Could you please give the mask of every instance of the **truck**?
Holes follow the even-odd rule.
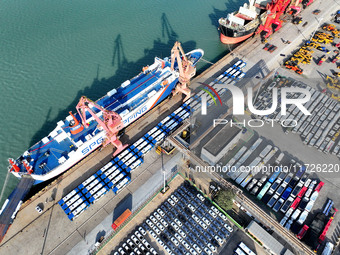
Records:
[[[279,164],[282,160],[284,156],[284,154],[285,153],[281,152],[275,161],[276,164]]]
[[[129,209],[126,209],[114,222],[111,227],[112,227],[114,231],[115,230],[124,223],[127,218],[129,218],[132,213]]]

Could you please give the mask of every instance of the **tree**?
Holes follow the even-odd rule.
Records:
[[[226,211],[232,209],[233,204],[233,200],[235,196],[235,194],[229,189],[225,189],[227,190],[220,190],[217,194],[214,200],[218,205]]]

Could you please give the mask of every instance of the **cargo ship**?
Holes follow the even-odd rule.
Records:
[[[106,137],[106,132],[98,124],[97,120],[103,119],[103,112],[92,107],[92,111],[94,111],[96,116],[86,113],[86,121],[87,125],[82,125],[84,116],[78,113],[72,114],[72,111],[65,119],[58,122],[56,128],[47,136],[27,150],[21,156],[16,159],[9,159],[9,171],[19,178],[25,175],[29,175],[34,179],[36,184],[49,180],[63,173],[92,152],[101,146]],[[163,59],[156,57],[152,65],[144,67],[142,72],[133,78],[122,83],[119,88],[114,88],[101,98],[94,103],[102,109],[108,110],[117,113],[121,119],[121,123],[126,127],[141,117],[169,96],[176,87],[180,77],[180,71],[176,61],[167,57]],[[197,49],[185,54],[194,67],[202,57],[204,53],[202,49]],[[171,67],[171,61],[175,61],[172,69]]]
[[[247,39],[253,35],[256,31],[260,24],[265,20],[266,16],[266,4],[272,1],[254,0],[250,0],[248,4],[246,3],[240,7],[238,11],[228,14],[226,18],[220,18],[219,21],[220,41],[225,44],[236,44],[241,42]]]

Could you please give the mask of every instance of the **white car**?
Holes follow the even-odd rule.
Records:
[[[160,220],[160,221],[163,225],[164,227],[168,227],[168,223],[163,219]]]
[[[138,246],[140,242],[135,235],[132,235],[131,238],[134,243]]]
[[[200,221],[200,220],[197,215],[193,214],[192,217],[197,223]]]
[[[183,239],[182,243],[184,247],[188,250],[190,249],[190,247],[188,243],[184,240]]]
[[[162,209],[158,208],[157,211],[162,217],[165,215],[165,214]]]
[[[203,251],[202,250],[197,244],[194,244],[193,247],[199,254]]]
[[[187,235],[185,233],[182,229],[179,229],[178,232],[183,238],[186,238]]]
[[[171,225],[177,232],[179,228],[178,226],[175,222],[171,222]]]
[[[174,220],[177,225],[181,227],[182,226],[182,222],[180,222],[176,217]]]
[[[233,232],[233,228],[226,223],[225,222],[224,226],[230,233]]]
[[[148,241],[144,239],[142,242],[147,249],[149,250],[151,247],[151,246]]]
[[[140,226],[138,229],[139,231],[142,235],[146,235],[146,232],[143,227]]]
[[[147,218],[146,222],[151,228],[155,225],[148,219]]]
[[[150,230],[149,232],[152,237],[156,239],[157,239],[157,236],[153,230]]]
[[[213,211],[211,209],[207,212],[214,218],[218,217],[217,216],[217,214]]]
[[[177,197],[176,196],[172,194],[171,196],[170,196],[173,201],[177,203],[179,201]]]
[[[167,201],[173,206],[175,206],[175,202],[170,198],[168,198]]]
[[[151,248],[150,251],[153,255],[158,255],[158,254],[154,248]]]
[[[36,210],[39,214],[43,212],[42,208],[38,205],[35,207]]]
[[[181,242],[183,241],[183,238],[181,237],[182,236],[177,233],[176,232],[174,236]]]
[[[176,248],[179,244],[178,240],[174,237],[172,235],[171,240],[174,244],[176,246]]]
[[[213,252],[207,247],[205,247],[204,250],[208,255],[213,255]]]
[[[136,247],[134,243],[129,239],[127,239],[127,242],[132,249],[134,249]]]
[[[216,207],[212,205],[211,208],[217,215],[219,212],[219,211]]]
[[[221,212],[219,212],[218,215],[225,221],[227,221],[227,217]]]
[[[207,246],[212,252],[216,252],[216,247],[214,246],[210,243],[208,243]]]
[[[161,218],[161,216],[156,212],[153,213],[153,214],[157,219],[158,220],[162,219]]]
[[[199,193],[198,192],[197,197],[203,202],[204,201],[204,197]]]
[[[201,220],[200,219],[199,224],[204,228],[202,229],[207,229],[207,225]]]
[[[159,231],[164,231],[165,230],[164,226],[160,223],[159,222],[155,225],[161,230]]]
[[[158,223],[157,222],[156,218],[151,215],[150,217],[149,217],[154,224]]]
[[[135,231],[135,234],[140,241],[141,241],[145,238],[141,235],[142,234],[138,232],[140,231]]]
[[[120,247],[118,250],[121,255],[125,255],[126,254],[124,250]]]
[[[164,244],[162,240],[158,237],[157,236],[156,241],[162,246],[164,246]]]
[[[158,255],[158,254],[154,248],[152,246],[150,249],[150,253],[154,255]]]
[[[161,231],[157,228],[159,227],[154,226],[153,228],[154,232],[158,235],[160,235]]]
[[[195,207],[191,204],[189,202],[188,207],[192,212],[195,212],[196,211]]]
[[[203,217],[202,220],[206,225],[210,225],[211,223],[207,218]]]
[[[222,238],[217,235],[214,237],[220,244],[224,244],[222,243],[224,242]]]
[[[195,248],[191,248],[190,251],[191,254],[194,255],[198,255],[198,253],[193,249]]]

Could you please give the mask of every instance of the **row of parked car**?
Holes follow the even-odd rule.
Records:
[[[307,85],[300,82],[289,80],[285,78],[278,78],[261,91],[256,100],[255,108],[260,110],[269,109],[272,105],[273,97],[272,88],[281,86],[288,87],[294,87],[308,89],[311,94],[311,98],[304,106],[312,115],[304,115],[294,103],[288,107],[286,116],[281,114],[281,108],[279,107],[271,114],[267,116],[256,116],[266,121],[273,120],[282,122],[285,121],[285,125],[289,126],[296,122],[296,125],[291,128],[286,128],[285,132],[287,133],[291,131],[300,135],[306,145],[315,147],[320,151],[327,153],[331,153],[340,157],[340,141],[339,137],[340,119],[340,105],[337,101]],[[288,93],[287,98],[291,99],[302,98],[306,95],[302,93]],[[279,101],[281,100],[281,96],[279,92]]]
[[[169,254],[195,254],[211,255],[216,252],[219,247],[224,244],[225,240],[229,237],[233,230],[225,215],[214,206],[199,192],[185,181],[186,185],[181,186],[171,194],[169,198],[147,218],[143,226],[165,251]]]
[[[143,227],[139,226],[134,232],[128,235],[128,237],[125,242],[124,242],[118,247],[116,252],[112,253],[115,255],[157,255],[159,254],[156,250],[145,237],[147,233]]]

